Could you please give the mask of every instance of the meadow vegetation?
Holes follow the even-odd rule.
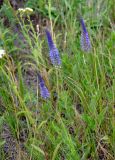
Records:
[[[113,0],[38,0],[4,0],[4,2],[0,1],[0,53],[4,50],[5,54],[0,57],[0,160],[115,160],[115,22],[115,6]],[[59,66],[52,64],[52,58],[49,54],[50,44],[48,45],[47,33],[45,32],[45,28],[50,32],[54,43],[59,52],[60,60]],[[81,36],[82,30],[79,19],[80,15],[83,19],[90,39],[91,47],[88,51],[84,51],[81,47]],[[42,86],[45,92],[47,88],[47,93],[44,97],[44,92],[41,93]],[[24,8],[30,8],[30,10],[25,11]]]

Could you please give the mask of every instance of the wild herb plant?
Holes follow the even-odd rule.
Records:
[[[15,24],[18,24],[19,29],[23,36],[22,42],[17,50],[15,50],[14,38],[18,33],[12,32],[12,27],[7,29],[4,23],[1,23],[0,38],[0,49],[5,50],[6,54],[0,58],[0,132],[1,136],[0,141],[0,156],[4,160],[7,158],[21,159],[40,160],[46,159],[57,160],[65,159],[70,160],[83,160],[92,159],[96,160],[101,159],[114,160],[115,154],[115,119],[114,115],[115,109],[115,64],[114,43],[115,37],[113,21],[114,17],[111,13],[113,9],[113,1],[92,1],[94,0],[86,1],[67,0],[59,1],[49,0],[47,4],[45,0],[40,2],[31,0],[23,4],[27,7],[32,7],[33,10],[32,15],[25,12],[25,8],[22,8],[24,14],[19,15],[19,10],[12,9],[15,21]],[[41,30],[36,30],[36,26],[32,19],[35,14],[45,12],[43,5],[46,5],[47,11],[45,18],[47,17],[48,25],[44,28],[41,23]],[[13,23],[14,23],[7,14],[3,14],[1,22],[4,22],[4,17]],[[53,17],[52,8],[56,9],[56,16]],[[78,12],[81,13],[82,19],[78,19]],[[4,6],[9,3],[4,2],[3,9],[5,10]],[[82,49],[80,44],[82,41]],[[36,8],[39,4],[39,9]],[[38,4],[35,6],[35,2]],[[42,30],[44,31],[42,35]]]

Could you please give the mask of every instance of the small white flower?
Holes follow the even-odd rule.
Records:
[[[25,11],[29,12],[33,12],[33,9],[32,9],[28,7],[24,9],[26,10]]]
[[[19,8],[18,10],[19,12],[24,13],[25,11],[25,9],[23,8]]]
[[[5,50],[1,49],[0,50],[0,58],[1,58],[6,54]]]
[[[28,7],[26,8],[19,8],[18,11],[19,12],[22,14],[29,14],[33,12],[33,9],[32,9]]]

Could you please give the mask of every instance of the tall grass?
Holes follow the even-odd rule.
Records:
[[[30,3],[26,1],[25,6],[35,9],[35,14],[41,13],[40,14],[47,19],[49,25],[47,27],[51,29],[51,33],[54,41],[60,53],[62,63],[61,68],[56,67],[51,64],[49,56],[49,52],[45,32],[42,33],[37,31],[30,14],[26,17],[17,15],[17,11],[13,11],[15,18],[14,26],[7,29],[1,22],[0,39],[0,48],[4,48],[7,53],[0,61],[0,130],[1,134],[0,145],[0,155],[1,159],[5,160],[6,156],[10,158],[10,153],[9,144],[7,143],[9,151],[7,152],[4,151],[4,145],[8,139],[3,134],[3,129],[7,124],[9,127],[9,131],[16,142],[16,148],[17,152],[14,159],[45,160],[59,160],[63,159],[72,160],[99,160],[104,159],[111,160],[115,160],[115,114],[115,63],[114,46],[115,34],[113,24],[114,16],[110,13],[113,8],[113,1],[94,1],[92,0],[88,1],[64,0],[60,1],[49,0],[47,4],[45,0],[40,2],[30,0]],[[79,13],[84,19],[91,41],[92,48],[90,52],[86,53],[81,50],[80,41],[81,30],[78,18]],[[39,81],[37,77],[37,73],[40,73],[50,93],[50,98],[45,100],[40,96]],[[23,35],[25,43],[24,45],[22,38],[19,48],[15,47],[14,42],[18,34],[12,32],[12,28],[19,24],[19,29]],[[29,80],[29,85],[26,83],[29,77],[34,78]],[[8,17],[8,23],[13,20]],[[27,48],[26,52],[24,52],[23,46]],[[2,10],[7,13],[4,8],[4,3]],[[33,8],[38,5],[39,9]],[[41,26],[41,31],[45,28]],[[35,6],[33,2],[38,4]],[[15,35],[13,39],[11,35]],[[6,16],[7,19],[7,14],[3,14]]]

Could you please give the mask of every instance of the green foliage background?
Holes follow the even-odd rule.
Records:
[[[0,130],[1,134],[0,143],[0,154],[1,160],[10,159],[12,151],[15,156],[15,159],[34,160],[60,160],[64,159],[69,160],[114,160],[115,158],[115,50],[114,44],[115,40],[114,19],[115,21],[114,8],[114,2],[111,0],[102,1],[104,0],[54,0],[30,0],[23,3],[23,7],[29,7],[33,9],[33,13],[30,15],[20,16],[18,12],[8,0],[5,0],[0,10],[0,49],[5,49],[6,54],[0,61]],[[47,43],[44,31],[44,19],[46,22],[46,27],[50,28],[55,43],[60,52],[62,63],[62,68],[54,68],[50,63]],[[85,21],[85,23],[91,40],[92,48],[90,53],[82,52],[80,46],[80,39],[81,31],[78,19],[80,13]],[[39,70],[51,94],[51,98],[47,100],[43,100],[40,96],[40,92],[37,77],[37,73]],[[15,141],[16,155],[14,149],[10,150],[9,141],[7,142],[7,135]],[[8,147],[8,152],[4,152],[4,147],[5,143]],[[36,25],[39,24],[39,34],[37,34]],[[3,132],[7,125],[7,131]],[[19,147],[23,144],[23,148]]]

